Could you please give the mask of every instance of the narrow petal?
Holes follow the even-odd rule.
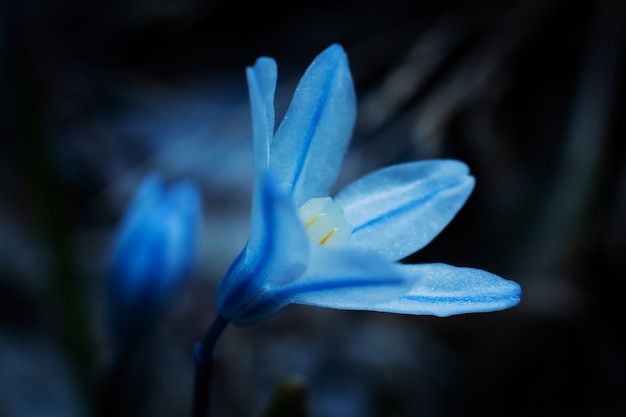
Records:
[[[397,265],[373,254],[363,257],[363,253],[342,249],[327,249],[319,247],[312,247],[310,253],[310,262],[305,273],[296,280],[286,285],[269,288],[260,295],[246,312],[233,320],[236,326],[247,326],[273,315],[294,303],[340,309],[350,309],[359,310],[368,309],[382,302],[391,300],[405,293],[409,287],[409,282]]]
[[[339,173],[344,155],[353,130],[356,113],[356,101],[353,83],[345,53],[340,45],[332,45],[318,56],[306,71],[297,88],[290,106],[283,121],[279,127],[271,148],[270,164],[277,176],[292,193],[297,207],[310,198],[330,195],[331,189]]]
[[[453,218],[468,198],[474,186],[474,179],[469,175],[467,166],[461,162],[452,160],[433,160],[408,163],[384,168],[365,176],[348,186],[336,196],[335,201],[343,209],[347,219],[354,229],[348,243],[349,247],[376,252],[390,259],[397,260],[413,253],[428,244]]]
[[[442,316],[467,313],[496,311],[512,307],[518,304],[521,299],[521,288],[517,283],[507,280],[485,271],[477,269],[456,267],[444,264],[421,264],[417,265],[404,265],[403,267],[407,276],[414,280],[414,285],[406,294],[393,301],[377,305],[371,310],[405,314],[420,314]]]
[[[274,108],[274,97],[276,85],[277,73],[277,67],[276,63],[272,58],[262,57],[258,59],[253,67],[248,67],[246,71],[250,100],[253,133],[255,170],[258,178],[266,170],[269,164],[269,152],[270,146],[274,133],[275,113]]]
[[[252,235],[246,247],[235,261],[220,283],[217,304],[221,314],[235,322],[263,299],[265,293],[274,287],[281,286],[298,279],[305,269],[310,245],[304,229],[298,218],[291,197],[278,186],[268,172],[263,176],[259,212],[259,216],[253,216],[253,220],[258,217],[260,223],[251,225],[258,235]]]
[[[269,165],[269,151],[274,132],[275,113],[274,108],[274,98],[277,75],[277,68],[276,63],[272,58],[260,57],[253,66],[246,69],[250,100],[253,136],[254,166],[255,178],[252,207],[252,225],[263,223],[258,217],[261,211],[258,207],[260,203],[261,187],[260,181]],[[259,236],[255,228],[251,226],[251,236]]]

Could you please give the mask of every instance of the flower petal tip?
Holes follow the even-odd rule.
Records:
[[[346,57],[346,54],[344,49],[341,45],[337,43],[333,43],[322,53],[334,54],[332,55]]]
[[[246,74],[250,77],[252,73],[257,72],[263,74],[275,74],[277,71],[277,65],[276,61],[272,58],[268,57],[259,57],[255,62],[253,66],[246,67]]]

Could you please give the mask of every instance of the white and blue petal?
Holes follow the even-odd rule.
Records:
[[[356,98],[346,55],[341,46],[335,44],[329,47],[314,60],[303,76],[295,91],[293,99],[284,119],[278,129],[271,147],[270,156],[270,166],[275,175],[291,193],[297,206],[311,198],[329,195],[340,171],[344,155],[353,130],[356,114]]]
[[[218,308],[221,314],[237,323],[237,319],[243,316],[275,287],[280,287],[298,279],[305,270],[308,259],[310,244],[299,218],[291,197],[282,190],[270,174],[266,172],[261,183],[259,211],[259,216],[252,216],[253,221],[258,220],[259,224],[252,224],[251,229],[257,233],[257,239],[251,239],[221,281],[218,291]]]
[[[453,160],[429,160],[402,164],[384,168],[367,175],[349,185],[336,196],[335,201],[343,209],[347,220],[354,228],[347,245],[352,248],[376,252],[390,259],[396,260],[412,254],[426,245],[450,222],[468,198],[474,186],[474,180],[464,163]]]
[[[393,300],[408,290],[410,282],[396,263],[391,262],[376,254],[348,249],[327,249],[323,247],[313,247],[311,253],[308,267],[302,276],[288,286],[282,289],[282,293],[294,303],[341,309],[368,309],[373,305],[381,302]]]
[[[312,246],[309,251],[310,256],[307,268],[299,277],[286,285],[269,287],[252,302],[244,313],[232,319],[235,325],[246,326],[276,314],[292,304],[301,304],[340,309],[357,309],[366,310],[379,303],[395,299],[408,290],[410,283],[398,265],[374,254],[366,254],[344,249],[326,249],[322,247]]]
[[[517,305],[521,299],[521,288],[517,283],[502,278],[494,274],[478,269],[457,267],[439,263],[431,264],[402,265],[404,272],[414,283],[410,290],[402,296],[392,301],[376,305],[370,310],[403,314],[447,316],[458,314],[493,311],[506,309]]]

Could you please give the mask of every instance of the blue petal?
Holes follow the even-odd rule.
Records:
[[[256,60],[255,66],[246,68],[250,99],[253,134],[254,166],[255,178],[252,209],[252,219],[251,236],[258,237],[262,234],[257,232],[254,225],[258,225],[263,222],[259,217],[261,210],[257,207],[261,204],[260,197],[261,179],[269,165],[269,151],[274,132],[274,121],[275,117],[274,106],[274,98],[277,74],[276,62],[270,58],[262,57]]]
[[[261,200],[259,216],[253,216],[253,220],[258,217],[260,223],[251,225],[259,236],[251,236],[249,242],[220,283],[217,304],[221,314],[237,323],[244,320],[249,310],[254,308],[272,288],[281,286],[298,279],[304,270],[308,257],[310,244],[292,201],[291,197],[280,188],[270,174],[266,173],[262,179]]]
[[[245,314],[235,318],[232,322],[238,326],[247,326],[274,315],[294,303],[340,309],[353,309],[357,310],[368,309],[382,302],[394,299],[407,291],[409,287],[409,282],[397,265],[373,254],[363,257],[363,253],[342,249],[327,249],[316,246],[310,248],[310,259],[306,272],[288,285],[269,287],[257,297]]]
[[[299,279],[288,286],[281,289],[282,296],[295,303],[341,309],[366,309],[378,303],[396,298],[408,290],[410,283],[406,278],[397,264],[375,254],[345,249],[326,249],[322,247],[312,248],[309,264],[306,271]]]
[[[356,101],[353,84],[345,53],[340,45],[332,45],[318,56],[312,63],[303,76],[295,92],[294,97],[283,121],[279,127],[272,145],[270,155],[270,166],[287,189],[291,190],[297,207],[312,197],[328,196],[340,171],[343,158],[352,133],[356,114]]]
[[[246,73],[249,91],[252,121],[254,149],[254,160],[256,171],[256,176],[259,177],[267,168],[269,164],[269,151],[274,133],[275,112],[274,109],[274,97],[276,85],[277,73],[277,68],[276,63],[272,58],[262,57],[256,60],[255,66],[246,68]]]
[[[434,160],[408,163],[384,168],[365,176],[348,186],[336,196],[335,202],[342,207],[348,221],[354,228],[348,243],[349,247],[376,252],[390,259],[400,259],[420,249],[429,243],[452,219],[465,202],[473,189],[474,179],[469,175],[467,166],[461,162],[452,160]]]
[[[507,280],[485,271],[477,269],[456,267],[444,264],[420,264],[416,265],[403,265],[404,273],[414,281],[413,287],[404,295],[393,301],[377,305],[371,310],[405,314],[420,314],[442,316],[467,313],[496,311],[512,307],[518,304],[521,298],[521,288],[517,283]]]

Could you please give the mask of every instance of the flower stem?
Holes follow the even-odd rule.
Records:
[[[212,384],[212,372],[214,360],[213,352],[216,342],[230,320],[218,314],[209,328],[202,342],[198,343],[194,346],[195,376],[193,406],[193,417],[210,417],[210,408]]]

